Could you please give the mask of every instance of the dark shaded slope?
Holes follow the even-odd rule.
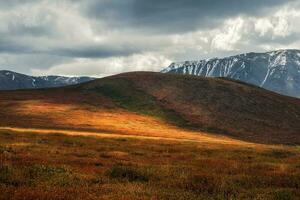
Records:
[[[152,116],[168,122],[175,125],[182,127],[187,127],[192,128],[191,124],[186,120],[176,113],[176,110],[171,109],[166,106],[154,96],[143,90],[144,89],[137,86],[140,84],[145,84],[143,83],[135,83],[131,80],[126,78],[111,77],[113,78],[106,78],[83,86],[79,86],[80,91],[85,91],[91,93],[95,92],[100,95],[112,100],[117,106],[132,112],[135,112],[140,114]]]
[[[192,76],[168,74],[140,72],[119,75],[97,80],[89,83],[78,86],[81,90],[86,90],[98,92],[116,100],[120,105],[125,104],[125,108],[147,114],[148,110],[152,110],[151,105],[155,100],[160,109],[162,107],[166,110],[170,110],[180,116],[191,125],[200,129],[214,133],[220,133],[232,136],[236,138],[258,142],[269,143],[300,143],[300,101],[296,99],[282,96],[254,86],[228,80],[215,78],[208,78]],[[144,99],[138,94],[133,94],[133,91],[141,91],[151,97]],[[113,91],[118,90],[127,95],[123,96]],[[131,84],[124,88],[125,84]]]

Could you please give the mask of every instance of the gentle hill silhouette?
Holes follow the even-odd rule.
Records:
[[[161,126],[194,131],[203,131],[213,134],[230,136],[242,140],[261,143],[300,144],[300,100],[276,94],[254,86],[220,78],[209,78],[186,75],[166,74],[150,72],[133,72],[108,77],[77,85],[60,88],[17,91],[0,91],[0,125],[5,126],[70,129],[116,132],[134,131],[140,133],[148,134]]]

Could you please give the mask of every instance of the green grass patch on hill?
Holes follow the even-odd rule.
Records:
[[[112,80],[108,80],[102,84],[97,87],[96,89],[100,94],[113,100],[120,107],[133,112],[159,118],[172,124],[182,127],[186,127],[191,126],[188,121],[182,118],[179,114],[172,110],[164,107],[161,102],[160,102],[154,97],[144,92],[136,87],[131,81],[122,79],[116,79]]]

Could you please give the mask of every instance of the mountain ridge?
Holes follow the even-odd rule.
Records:
[[[8,90],[29,89],[45,88],[60,87],[70,85],[77,84],[89,81],[96,79],[95,78],[83,76],[81,77],[73,77],[57,76],[53,75],[47,76],[31,76],[11,71],[7,70],[0,70],[0,90]]]
[[[257,53],[253,52],[221,58],[213,58],[204,60],[194,61],[175,62],[168,67],[162,70],[163,73],[172,73],[187,74],[211,77],[224,77],[242,81],[248,83],[285,95],[296,97],[300,98],[300,50],[292,49],[285,50],[271,51],[264,53]]]

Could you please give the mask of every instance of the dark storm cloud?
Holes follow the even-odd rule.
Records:
[[[158,69],[167,65],[172,61],[207,58],[243,52],[276,48],[297,47],[300,43],[298,23],[300,16],[300,5],[299,0],[0,0],[0,68],[8,66],[10,70],[27,72],[59,74],[99,74],[122,72],[135,69],[140,70],[147,70]]]
[[[292,1],[294,0],[211,0],[126,0],[103,0],[95,1],[84,1],[85,9],[86,14],[90,17],[106,20],[109,24],[119,27],[126,27],[130,26],[139,29],[145,28],[151,31],[160,31],[169,32],[173,31],[180,32],[186,32],[201,28],[201,29],[208,28],[224,20],[224,18],[233,17],[240,15],[258,15],[265,14],[274,8]]]
[[[64,47],[51,50],[46,53],[48,53],[53,55],[57,55],[61,56],[79,58],[104,58],[116,56],[127,56],[132,54],[141,52],[143,50],[133,47],[124,47],[120,46],[116,47],[112,46],[96,45],[92,45],[90,46],[75,46],[67,48]]]
[[[21,54],[41,54],[47,55],[47,54],[56,56],[76,58],[104,58],[116,56],[127,56],[135,53],[139,53],[143,50],[136,47],[122,46],[96,45],[90,44],[92,45],[70,45],[67,47],[63,46],[59,46],[51,48],[47,48],[38,46],[34,46],[29,44],[21,44],[8,39],[0,38],[0,53]]]
[[[3,37],[1,38],[0,39],[0,53],[10,53],[14,54],[25,53],[32,53],[33,51],[33,49],[32,48],[25,45],[19,44],[16,43],[7,38]]]

